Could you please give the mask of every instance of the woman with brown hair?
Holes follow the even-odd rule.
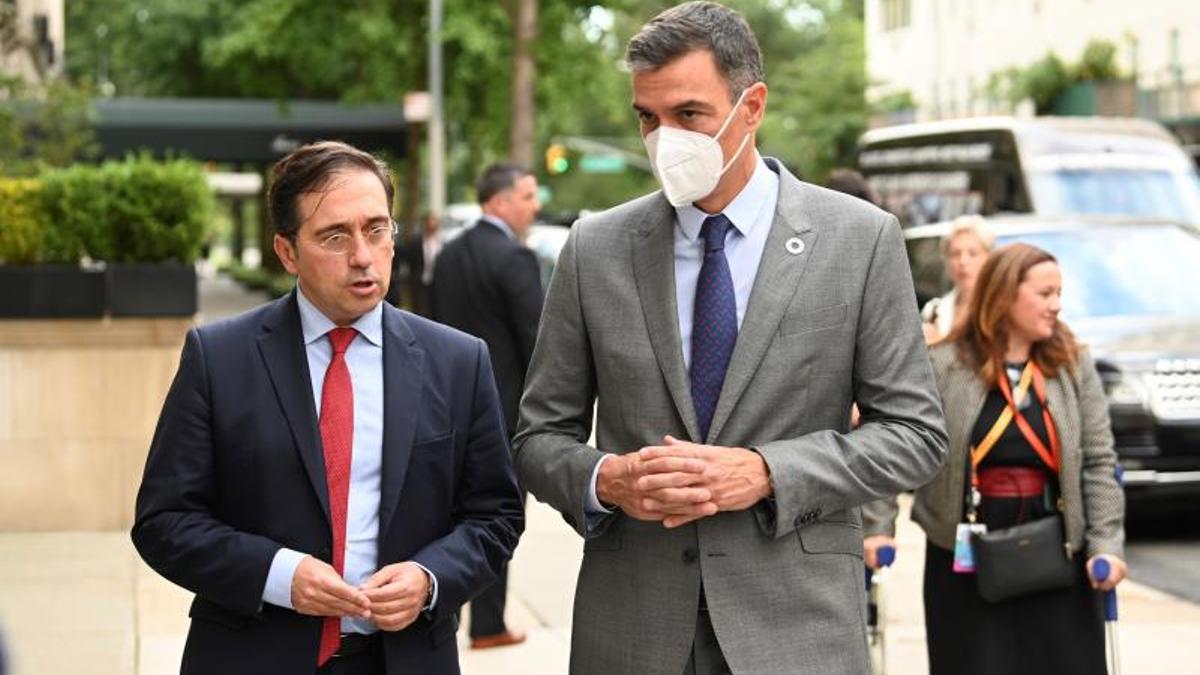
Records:
[[[931,348],[931,357],[944,406],[950,451],[939,475],[916,492],[911,516],[927,534],[924,598],[931,675],[1105,673],[1104,636],[1099,592],[1113,588],[1127,573],[1122,559],[1124,499],[1114,474],[1116,461],[1106,399],[1093,361],[1059,317],[1062,279],[1057,260],[1042,249],[1018,242],[994,252],[981,270],[965,316],[945,339]],[[897,509],[893,499],[864,507],[866,561],[873,566],[877,548],[892,543]],[[1029,554],[1014,547],[1023,558],[1003,557],[986,541],[1031,527],[1058,537],[1057,543]],[[1091,566],[1103,556],[1113,569],[1105,583],[1091,581]]]

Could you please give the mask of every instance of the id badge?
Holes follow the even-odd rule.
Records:
[[[975,567],[971,539],[971,534],[984,534],[987,530],[986,525],[979,523],[972,524],[968,523],[959,523],[956,530],[952,570],[956,573],[975,573]]]

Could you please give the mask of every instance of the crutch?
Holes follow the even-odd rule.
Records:
[[[883,604],[883,595],[879,589],[881,580],[875,571],[866,566],[865,571],[866,590],[868,599],[867,606],[867,633],[869,649],[871,654],[873,675],[882,675],[886,674],[885,658],[884,623],[886,615]],[[896,552],[894,547],[890,546],[879,547],[876,554],[880,569],[889,567],[894,563]]]
[[[1108,664],[1108,671],[1110,675],[1121,675],[1120,654],[1117,625],[1118,617],[1118,608],[1115,588],[1104,592],[1104,607]],[[1098,558],[1092,565],[1092,575],[1097,582],[1104,582],[1109,576],[1111,571],[1109,562],[1103,558]]]

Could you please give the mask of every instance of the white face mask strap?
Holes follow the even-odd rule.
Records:
[[[721,137],[731,122],[735,113],[742,103],[748,90],[748,88],[742,91],[729,114],[721,127],[713,138],[715,141]]]
[[[727,163],[723,166],[719,175],[723,175],[728,169],[737,159],[749,140],[749,132],[747,132],[737,150]]]

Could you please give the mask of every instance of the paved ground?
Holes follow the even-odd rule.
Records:
[[[62,533],[0,534],[0,622],[12,655],[14,675],[166,675],[177,672],[187,623],[188,594],[158,577],[138,560],[125,532]],[[566,673],[573,592],[581,554],[580,539],[549,508],[531,501],[526,532],[511,566],[509,624],[526,629],[531,637],[525,645],[482,652],[465,650],[465,633],[459,636],[463,670],[468,675],[553,675]],[[1196,673],[1195,647],[1200,641],[1200,606],[1133,582],[1122,584],[1120,636],[1126,674],[1182,675]],[[918,529],[902,516],[898,535],[899,559],[885,581],[887,666],[889,675],[917,675],[927,671],[919,587],[925,540]],[[206,281],[202,310],[208,320],[259,303],[259,298],[249,298],[224,282]]]

